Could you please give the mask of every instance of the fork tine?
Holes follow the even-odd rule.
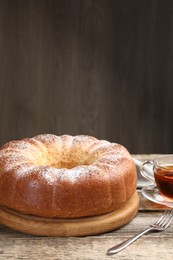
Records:
[[[165,219],[165,223],[162,224],[162,226],[166,229],[169,225],[173,217],[172,211],[170,211],[167,219]]]
[[[173,217],[173,210],[166,210],[162,217],[153,225],[156,227],[160,227],[158,228],[166,229],[169,225]]]
[[[166,215],[167,217],[167,215],[169,212],[167,209],[162,216],[156,221],[155,225],[160,225],[160,224],[164,219]]]
[[[169,215],[170,210],[166,210],[164,213],[158,220],[155,224],[156,225],[160,225],[165,219],[166,218],[167,218],[168,213]]]

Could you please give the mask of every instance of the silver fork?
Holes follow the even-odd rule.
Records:
[[[127,240],[109,249],[108,248],[107,255],[110,255],[115,254],[124,249],[129,245],[131,244],[138,239],[143,235],[151,231],[162,231],[168,228],[169,225],[173,217],[173,210],[166,210],[159,220],[155,222],[156,223],[150,225],[149,228],[146,229],[138,234]]]

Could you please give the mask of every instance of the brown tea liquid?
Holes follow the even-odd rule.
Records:
[[[166,197],[172,200],[173,200],[173,165],[169,166],[168,164],[168,166],[164,166],[164,168],[162,169],[159,168],[155,168],[154,172],[155,177],[155,181],[160,192]]]

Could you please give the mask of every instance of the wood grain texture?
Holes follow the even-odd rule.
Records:
[[[139,197],[137,191],[130,200],[125,203],[122,207],[112,212],[98,216],[73,219],[62,219],[54,218],[50,219],[46,218],[34,217],[30,215],[26,215],[15,211],[3,208],[0,208],[0,223],[15,230],[29,234],[40,236],[57,237],[80,237],[90,235],[103,234],[103,233],[117,229],[123,226],[128,223],[137,215],[139,206]]]
[[[117,230],[107,233],[101,235],[93,236],[65,238],[36,237],[20,233],[7,228],[4,226],[0,225],[0,259],[37,259],[70,260],[72,259],[77,260],[81,259],[88,260],[94,260],[116,259],[120,260],[126,259],[130,260],[139,259],[137,260],[150,259],[157,260],[162,258],[172,260],[173,226],[172,224],[166,231],[157,233],[151,233],[146,236],[144,236],[126,249],[116,255],[110,256],[106,256],[107,249],[127,239],[148,227],[150,224],[155,222],[163,214],[163,210],[162,206],[154,209],[150,208],[147,208],[148,202],[145,198],[142,204],[144,208],[141,207],[136,217],[128,224]]]
[[[173,1],[164,0],[141,1],[87,0],[17,0],[13,1],[7,0],[0,0],[0,110],[1,114],[0,145],[10,140],[43,133],[68,134],[89,134],[104,139],[123,144],[132,153],[172,153],[173,141],[173,119],[172,115],[173,79],[172,69],[173,65]]]

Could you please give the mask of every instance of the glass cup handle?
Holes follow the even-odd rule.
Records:
[[[148,169],[148,171],[144,170],[144,165],[145,167],[148,163],[148,165],[152,165],[153,167],[153,161],[151,161],[147,160],[143,162],[140,167],[140,171],[143,177],[147,179],[153,183],[155,183],[154,176],[154,175],[151,171],[151,169]]]

